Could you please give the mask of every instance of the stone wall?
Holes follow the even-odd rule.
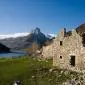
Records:
[[[57,36],[54,40],[52,44],[49,46],[43,48],[43,50],[42,54],[44,58],[51,57],[53,57],[53,66],[57,66],[63,69],[75,70],[76,71],[85,70],[85,47],[83,47],[82,41],[82,37],[78,34],[77,34],[76,30],[74,30],[72,31],[72,35],[70,36],[65,36],[66,32],[64,35],[64,31],[66,30],[62,30]],[[71,60],[71,56],[75,56],[75,66],[72,66],[70,62]],[[61,46],[60,44],[61,41]]]
[[[60,67],[61,68],[75,70],[84,70],[85,68],[85,64],[84,66],[85,62],[85,59],[84,61],[85,57],[85,48],[83,46],[82,42],[82,38],[79,34],[78,35],[74,29],[72,32],[72,35],[70,36],[64,37],[60,35],[57,36],[55,40],[53,46],[54,46],[53,49],[54,47],[53,53],[54,51],[53,58],[53,65],[56,66]],[[70,65],[71,63],[70,64],[71,58],[71,56],[75,56],[75,66]],[[60,41],[62,41],[62,46],[60,46]]]
[[[42,56],[43,58],[48,59],[53,58],[53,44],[49,44],[51,45],[45,46],[43,47]]]

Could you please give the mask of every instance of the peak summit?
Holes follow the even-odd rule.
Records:
[[[32,32],[32,33],[39,34],[40,32],[40,28],[36,27]]]

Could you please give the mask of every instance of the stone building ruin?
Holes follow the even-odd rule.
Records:
[[[49,46],[49,50],[45,51],[47,50],[45,50],[42,52],[43,56],[48,56],[46,55],[53,57],[53,66],[56,66],[63,69],[67,69],[76,71],[80,71],[85,70],[85,24],[80,25],[78,28],[77,28],[74,30],[66,32],[66,29],[65,28],[61,30],[59,34],[57,36],[53,41],[53,43]],[[44,49],[48,49],[46,48],[48,47],[44,48]]]

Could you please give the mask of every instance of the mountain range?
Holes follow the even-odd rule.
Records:
[[[5,36],[7,35],[0,35],[0,43],[1,43],[8,47],[8,48],[15,49],[23,49],[27,48],[32,45],[33,42],[35,42],[40,46],[46,45],[45,44],[45,42],[50,40],[51,39],[47,36],[44,36],[46,35],[42,33],[39,28],[35,28],[31,33],[17,33],[13,35],[12,34],[10,35]],[[51,35],[50,36],[51,38]]]

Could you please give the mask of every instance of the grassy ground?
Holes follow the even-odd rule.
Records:
[[[62,82],[66,81],[67,79],[71,79],[73,77],[77,77],[77,73],[75,72],[64,71],[63,69],[63,71],[58,69],[53,70],[50,68],[54,68],[52,66],[52,60],[47,60],[43,61],[32,58],[23,57],[23,58],[5,59],[4,58],[0,59],[0,85],[13,85],[13,82],[17,80],[21,81],[21,85],[60,85],[60,84],[62,85]]]

